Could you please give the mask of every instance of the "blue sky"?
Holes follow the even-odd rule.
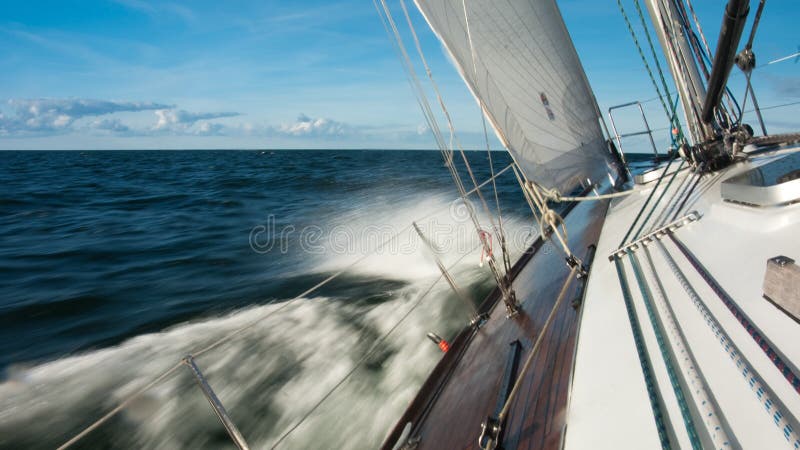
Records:
[[[434,140],[422,125],[423,118],[371,1],[216,1],[84,0],[36,1],[4,1],[0,14],[0,149],[197,148],[434,148]],[[614,0],[560,1],[559,3],[601,107],[655,96]],[[482,137],[479,110],[422,19],[414,12],[425,50],[464,143],[480,148]],[[800,16],[800,2],[768,1],[754,48],[760,64],[799,51],[800,37],[796,21]],[[753,79],[762,107],[800,101],[800,65],[791,60],[757,69]],[[724,1],[696,1],[697,11],[713,49],[724,6]],[[771,132],[799,128],[800,107],[765,110]],[[648,116],[654,129],[665,123],[657,102],[648,102]],[[736,95],[743,93],[742,74],[733,74],[730,84]],[[623,127],[638,127],[633,117],[620,118]],[[625,0],[629,15],[636,14],[631,0]]]

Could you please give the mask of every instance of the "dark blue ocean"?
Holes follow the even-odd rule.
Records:
[[[439,277],[429,251],[408,226],[416,220],[435,243],[440,256],[476,303],[491,289],[490,273],[481,260],[473,230],[439,151],[0,151],[0,448],[55,448],[187,354],[248,325],[247,329],[196,360],[253,449],[269,446],[345,376],[376,341],[380,346],[281,446],[287,448],[375,448],[400,415],[441,354],[424,336],[430,330],[449,338],[467,321],[467,310],[440,282],[387,339],[381,340]],[[233,448],[187,370],[181,371],[151,389],[78,444],[75,448]],[[537,232],[512,170],[497,178],[498,196],[511,254],[516,259]],[[488,179],[490,172],[486,152],[467,152],[478,180]],[[339,270],[343,274],[320,289],[277,311],[277,307]],[[396,233],[400,236],[368,259],[351,266],[360,256]],[[472,195],[484,229],[493,230],[480,201]],[[505,153],[493,152],[495,171],[511,163]],[[497,208],[490,184],[483,191],[493,215]],[[464,164],[456,160],[465,180]]]

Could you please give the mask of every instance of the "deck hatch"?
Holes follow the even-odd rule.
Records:
[[[727,179],[721,183],[721,195],[724,200],[760,206],[771,206],[791,203],[800,200],[800,152],[795,152]]]

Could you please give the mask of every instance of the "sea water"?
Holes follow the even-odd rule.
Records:
[[[450,339],[468,322],[469,310],[441,280],[428,246],[409,226],[416,221],[472,302],[479,302],[494,285],[466,208],[476,211],[482,228],[492,234],[493,251],[500,256],[496,232],[480,199],[472,194],[470,206],[461,202],[440,153],[435,151],[49,151],[0,152],[0,449],[55,448],[185,356],[244,328],[240,333],[197,358],[197,363],[252,448],[266,448],[300,422],[280,448],[363,449],[378,447],[442,354],[425,336],[430,330]],[[182,367],[79,442],[76,448],[234,448],[187,368]],[[537,235],[537,229],[511,169],[495,180],[510,255],[514,261]],[[487,152],[466,152],[479,183],[490,176]],[[490,183],[483,189],[485,202],[496,221],[498,206]],[[338,272],[342,274],[316,291],[296,299],[304,290]],[[511,162],[505,153],[493,152],[495,172]],[[474,187],[458,155],[455,159],[468,190]]]

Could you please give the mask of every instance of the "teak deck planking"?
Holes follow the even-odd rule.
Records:
[[[420,438],[416,449],[477,449],[481,423],[494,412],[511,342],[518,339],[522,345],[519,362],[520,370],[570,271],[560,247],[550,239],[538,241],[515,266],[513,285],[522,310],[518,316],[506,320],[505,308],[494,291],[484,304],[490,318],[477,332],[467,328],[458,335],[447,354],[440,361],[384,444],[384,450],[393,447],[407,423],[412,423],[411,438]],[[568,400],[579,314],[570,304],[583,281],[573,280],[548,330],[528,372],[520,375],[523,383],[510,409],[504,428],[503,449],[559,449],[565,428],[565,417]],[[597,243],[607,207],[607,201],[579,203],[566,217],[570,247],[580,258],[585,258],[589,246]]]

